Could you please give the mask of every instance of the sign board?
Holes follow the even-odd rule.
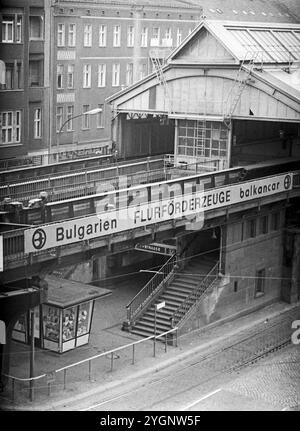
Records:
[[[129,206],[119,210],[97,214],[92,216],[49,224],[25,230],[25,253],[31,253],[74,243],[81,241],[93,239],[140,227],[144,227],[150,224],[162,222],[177,218],[188,217],[202,214],[207,211],[277,194],[292,189],[292,174],[283,174],[243,183],[239,183],[203,191],[198,191],[193,194],[178,196],[161,201]]]
[[[176,253],[176,248],[177,247],[166,244],[155,243],[147,244],[139,244],[139,243],[135,245],[135,249],[141,251],[149,252],[157,254],[166,255],[170,255],[170,256]]]
[[[3,236],[0,236],[0,272],[3,272],[4,270],[4,260],[3,243]]]
[[[162,302],[155,305],[156,309],[157,310],[161,309],[165,307],[165,301]]]

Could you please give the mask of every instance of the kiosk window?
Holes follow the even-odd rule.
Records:
[[[44,338],[57,342],[59,341],[59,309],[56,308],[51,306],[44,305],[43,308],[43,324]]]
[[[63,342],[71,339],[75,338],[75,334],[76,316],[76,308],[74,307],[70,307],[70,308],[63,310],[63,315],[62,334]]]
[[[91,316],[91,312],[92,304],[93,303],[90,302],[81,304],[80,303],[78,315],[77,332],[77,336],[80,336],[88,333],[89,331]]]

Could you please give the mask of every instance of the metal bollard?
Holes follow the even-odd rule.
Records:
[[[92,363],[91,365],[91,360],[89,360],[89,382],[91,379],[91,369]]]
[[[51,383],[48,383],[48,397],[50,397],[51,393]]]
[[[135,361],[135,345],[133,344],[132,348],[133,346],[133,351],[132,354],[133,352],[132,361],[132,365],[134,365]]]
[[[65,368],[64,373],[64,384],[63,388],[65,391],[66,387],[66,377],[67,371]]]
[[[165,351],[167,354],[167,333],[165,336]]]
[[[113,355],[113,351],[111,354],[111,373],[113,370],[113,358],[114,360]]]
[[[12,378],[12,399],[13,403],[15,399],[15,380],[16,379]]]

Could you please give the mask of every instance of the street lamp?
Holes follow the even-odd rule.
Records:
[[[57,153],[59,153],[59,147],[60,135],[62,131],[66,124],[73,120],[77,118],[82,117],[86,115],[95,115],[103,111],[102,110],[101,108],[96,108],[91,110],[90,110],[71,117],[69,118],[63,123],[58,132],[57,143]]]

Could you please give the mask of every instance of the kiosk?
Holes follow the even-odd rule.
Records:
[[[101,298],[105,297],[111,294],[110,290],[63,279],[59,279],[53,276],[49,276],[45,278],[48,284],[48,298],[46,303],[42,304],[34,309],[35,319],[34,335],[36,344],[42,348],[61,353],[65,352],[88,343],[89,339],[95,300]],[[16,324],[12,335],[14,340],[21,341],[25,343],[30,343],[30,326],[29,311],[26,314],[21,316]]]

